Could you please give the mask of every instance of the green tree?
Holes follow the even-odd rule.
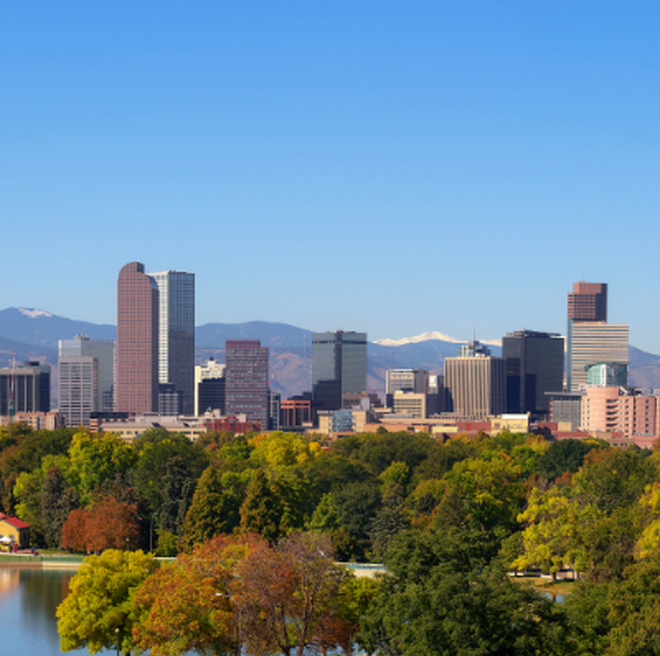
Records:
[[[213,466],[209,466],[202,475],[199,481],[185,519],[181,533],[182,545],[184,550],[190,551],[195,544],[200,544],[222,533],[229,533],[240,524],[240,510],[245,494],[249,478],[249,472],[239,474],[232,472],[225,472]]]
[[[158,560],[140,551],[130,552],[109,549],[101,555],[87,557],[71,581],[69,594],[57,609],[58,625],[61,650],[66,651],[86,646],[92,655],[102,649],[114,649],[119,642],[122,653],[127,654],[133,649],[133,629],[137,620],[133,605],[133,595],[139,585],[158,568]]]
[[[363,616],[358,641],[370,654],[462,656],[557,654],[566,654],[566,636],[562,609],[536,593],[511,581],[502,567],[491,559],[496,544],[477,531],[448,530],[441,532],[423,534],[411,532],[404,533],[393,543],[386,562],[388,570],[374,599]]]
[[[248,486],[245,498],[240,508],[241,528],[244,532],[258,534],[269,542],[274,543],[280,535],[280,522],[282,515],[282,508],[280,500],[273,490],[265,472],[261,470],[256,470],[253,475]]]
[[[123,478],[136,462],[137,452],[116,435],[111,433],[92,435],[82,431],[76,433],[73,437],[69,451],[71,480],[78,493],[83,505],[87,505],[91,503],[95,492],[105,484],[114,480],[118,476]]]

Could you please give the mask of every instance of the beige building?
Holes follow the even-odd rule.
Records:
[[[421,419],[427,416],[426,404],[428,396],[424,393],[414,393],[410,392],[396,391],[392,396],[392,408],[395,415],[407,415],[413,418]]]
[[[479,419],[502,414],[506,409],[505,363],[503,359],[491,356],[488,348],[478,342],[474,341],[462,347],[459,356],[445,359],[444,368],[444,379],[449,412],[472,416]]]

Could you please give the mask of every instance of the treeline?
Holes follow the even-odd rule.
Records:
[[[353,627],[353,637],[372,653],[395,654],[571,654],[660,654],[660,607],[655,600],[660,587],[660,471],[657,453],[632,447],[619,450],[597,440],[548,442],[534,435],[455,436],[442,443],[424,434],[393,433],[357,434],[328,445],[319,437],[282,433],[240,436],[212,432],[193,444],[184,437],[153,429],[129,445],[112,434],[93,436],[78,431],[31,431],[20,424],[0,432],[1,509],[32,524],[35,542],[85,552],[111,548],[151,550],[161,555],[180,555],[180,563],[214,539],[253,539],[276,551],[299,535],[322,536],[333,559],[386,562],[389,574],[351,612],[337,615]],[[533,568],[554,574],[568,567],[580,579],[566,604],[551,604],[506,573]]]

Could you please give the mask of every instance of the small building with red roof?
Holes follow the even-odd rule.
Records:
[[[20,549],[29,548],[29,533],[30,525],[19,519],[0,512],[0,539],[3,543],[10,544],[9,540],[13,543],[17,544]]]

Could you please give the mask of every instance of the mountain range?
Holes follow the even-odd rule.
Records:
[[[211,357],[224,362],[224,344],[227,339],[257,339],[270,350],[271,387],[285,398],[307,391],[311,388],[311,349],[312,331],[282,323],[255,321],[238,324],[209,323],[196,327],[196,363],[201,363]],[[56,367],[58,343],[59,339],[70,339],[79,334],[88,335],[90,339],[116,340],[116,327],[108,324],[97,324],[60,317],[40,309],[8,308],[0,311],[0,366],[10,366],[13,359],[18,363],[33,359]],[[441,373],[445,357],[455,356],[459,347],[464,342],[439,332],[429,332],[418,336],[397,340],[382,340],[367,343],[368,388],[383,391],[385,387],[385,370],[395,367],[406,367],[427,369],[434,373]],[[660,357],[630,346],[630,384],[642,387],[660,388]],[[501,355],[501,350],[497,340],[481,340],[490,345],[493,355]]]

